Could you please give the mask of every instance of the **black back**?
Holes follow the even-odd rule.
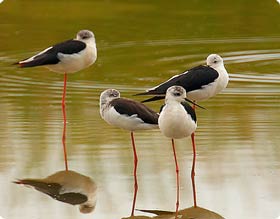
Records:
[[[217,79],[219,75],[217,71],[209,66],[205,66],[201,65],[193,68],[177,76],[175,76],[167,81],[163,83],[154,89],[147,92],[141,93],[136,95],[150,95],[154,94],[157,95],[161,94],[164,95],[169,87],[176,85],[184,87],[187,93],[188,92],[195,90],[200,89],[205,85],[207,85],[213,82]],[[155,99],[150,99],[151,102]],[[159,97],[155,100],[160,99]],[[147,102],[149,101],[144,101]]]
[[[110,103],[110,105],[114,107],[117,112],[121,114],[131,116],[136,114],[136,115],[146,123],[151,124],[158,124],[158,117],[159,117],[158,113],[157,113],[149,108],[145,105],[141,103],[131,100],[123,98],[119,98],[112,100]]]
[[[55,45],[43,53],[34,57],[34,60],[33,60],[29,62],[20,64],[21,67],[30,67],[44,65],[56,64],[60,61],[57,55],[59,54],[57,53],[70,54],[77,53],[85,49],[86,45],[86,44],[80,41],[76,40],[69,40]]]

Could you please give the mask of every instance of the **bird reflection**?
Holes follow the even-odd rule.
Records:
[[[178,218],[185,219],[226,219],[220,215],[219,214],[204,208],[198,207],[190,207],[192,208],[187,208],[179,211],[178,214]],[[151,218],[156,219],[174,219],[176,215],[176,212],[157,210],[137,210],[139,211],[147,213],[155,214],[157,216],[152,217],[144,216],[137,216],[126,218],[121,218],[124,219],[147,219]]]
[[[79,209],[81,213],[88,213],[92,212],[95,208],[97,199],[97,186],[95,182],[89,177],[78,173],[77,172],[68,170],[69,171],[60,171],[53,174],[45,178],[39,179],[32,178],[20,179],[13,182],[17,184],[21,184],[26,186],[31,187],[39,191],[48,195],[54,199],[63,202],[73,205],[80,205]]]

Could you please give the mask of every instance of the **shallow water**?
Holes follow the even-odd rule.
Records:
[[[226,90],[214,98],[200,103],[206,110],[198,109],[197,156],[196,182],[198,205],[215,212],[228,219],[274,219],[280,216],[280,179],[280,94],[280,24],[280,5],[275,1],[250,1],[245,4],[241,1],[182,1],[176,0],[171,3],[167,1],[156,2],[144,1],[139,2],[121,1],[55,1],[4,1],[0,6],[0,109],[0,184],[1,188],[0,215],[6,219],[29,218],[89,218],[108,219],[129,217],[133,195],[133,160],[129,133],[109,126],[100,118],[98,104],[100,92],[108,88],[120,89],[122,96],[140,100],[132,95],[154,86],[170,77],[196,65],[205,63],[205,59],[209,53],[218,53],[223,57],[230,76],[230,82]],[[98,202],[95,211],[88,215],[81,214],[76,207],[55,201],[36,191],[10,183],[18,178],[33,177],[45,177],[64,168],[61,140],[62,128],[61,98],[63,81],[63,75],[52,73],[43,68],[19,69],[11,64],[18,60],[28,57],[54,43],[73,37],[79,29],[88,28],[95,32],[98,49],[98,60],[93,66],[69,77],[67,91],[67,143],[70,169],[91,177],[98,185]],[[158,130],[137,132],[135,135],[139,159],[138,175],[139,189],[136,207],[140,209],[159,209],[172,212],[175,208],[175,175],[171,144]],[[181,209],[191,207],[193,203],[190,177],[192,150],[190,138],[176,141],[181,173]],[[148,103],[151,108],[158,110],[162,102]]]

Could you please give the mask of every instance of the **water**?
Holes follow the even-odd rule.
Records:
[[[230,76],[230,82],[226,90],[214,98],[200,103],[208,110],[198,110],[196,187],[198,205],[215,212],[228,219],[276,219],[280,214],[279,182],[280,170],[280,128],[280,70],[280,40],[279,31],[280,5],[275,1],[233,1],[203,1],[199,0],[185,1],[133,1],[23,1],[3,1],[0,7],[0,104],[1,108],[0,121],[0,182],[1,188],[0,215],[6,219],[29,218],[86,218],[111,219],[129,217],[133,195],[133,160],[129,133],[109,126],[100,118],[98,104],[100,92],[108,88],[120,89],[122,96],[140,100],[132,95],[154,86],[170,77],[196,65],[205,63],[206,56],[210,53],[218,53],[223,57]],[[36,191],[13,184],[14,179],[29,177],[46,177],[64,168],[61,138],[63,125],[60,101],[62,92],[63,75],[52,73],[43,68],[19,69],[11,64],[18,60],[28,57],[54,43],[74,37],[77,31],[85,28],[93,30],[97,38],[98,59],[95,65],[69,77],[67,92],[67,143],[70,169],[91,177],[98,185],[98,200],[96,210],[88,215],[81,214],[76,207],[55,201]],[[139,160],[138,177],[139,189],[136,207],[140,209],[158,209],[168,211],[174,211],[176,192],[174,166],[171,144],[157,129],[149,132],[142,131],[135,134]],[[181,209],[193,206],[190,176],[192,153],[190,138],[176,141],[181,173]],[[151,108],[158,110],[162,102],[148,103]]]

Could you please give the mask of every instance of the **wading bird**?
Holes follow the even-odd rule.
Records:
[[[174,139],[178,139],[190,136],[195,131],[197,126],[196,119],[196,115],[194,110],[186,101],[186,92],[184,88],[180,86],[173,86],[169,88],[168,87],[165,98],[165,103],[162,107],[160,113],[158,121],[160,130],[166,137],[171,138],[174,157],[176,169],[177,195],[176,208],[176,219],[178,215],[179,203],[179,167],[177,161]],[[192,142],[194,146],[194,140],[192,137]],[[192,152],[195,153],[194,147]]]
[[[205,100],[210,98],[216,95],[222,91],[228,85],[229,77],[226,69],[225,69],[222,57],[216,54],[212,54],[207,57],[206,61],[207,65],[201,65],[193,68],[173,77],[157,86],[147,90],[146,92],[137,94],[135,95],[156,95],[153,97],[143,101],[144,102],[148,102],[157,100],[164,99],[166,92],[168,88],[175,85],[183,87],[186,91],[186,97],[190,100],[195,102]],[[193,157],[193,161],[192,170],[191,174],[194,200],[194,207],[197,207],[196,199],[195,178],[194,180],[195,172],[196,152],[196,148],[194,139],[196,134],[192,134],[194,152]],[[193,104],[193,109],[195,109],[196,104]]]
[[[164,99],[164,97],[168,88],[175,85],[183,87],[186,91],[186,95],[189,100],[195,101],[199,101],[208,99],[214,96],[219,93],[227,86],[229,79],[228,74],[224,66],[223,59],[218,54],[212,54],[207,57],[207,65],[202,65],[198,66],[186,71],[181,74],[173,76],[173,77],[157,86],[147,90],[146,92],[137,94],[135,95],[155,95],[154,97],[143,101],[143,102],[156,101],[154,100]]]
[[[111,89],[107,89],[101,93],[100,98],[100,114],[103,119],[109,124],[117,127],[122,129],[130,131],[134,157],[134,195],[131,216],[133,216],[135,207],[137,193],[138,189],[137,176],[137,168],[138,160],[134,138],[134,131],[141,130],[145,130],[154,129],[158,128],[158,120],[159,114],[149,108],[143,104],[126,98],[121,98],[119,90]]]
[[[66,90],[67,74],[77,72],[92,65],[96,60],[97,56],[97,52],[95,38],[93,32],[86,30],[82,30],[77,33],[76,38],[62,42],[48,48],[29,58],[22,61],[17,62],[18,66],[23,68],[28,67],[43,66],[54,72],[60,73],[64,73],[64,83],[62,99],[62,108],[64,124],[62,140],[64,152],[64,157],[66,170],[68,170],[67,157],[65,140],[66,130],[66,119],[65,102]]]

